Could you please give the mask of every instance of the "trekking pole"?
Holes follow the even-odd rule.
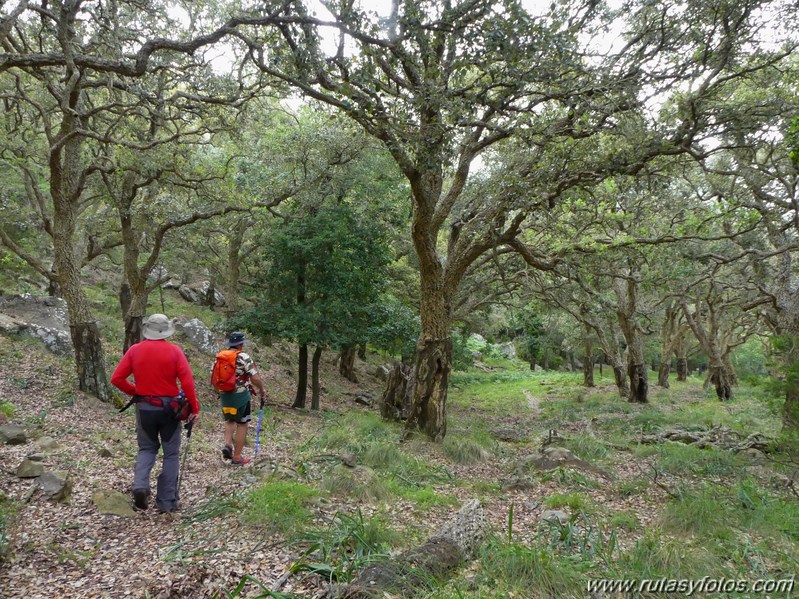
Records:
[[[178,490],[177,496],[180,497],[180,492],[186,461],[188,455],[190,442],[193,426],[193,421],[185,423],[184,427],[187,432],[186,435],[186,445],[180,467],[179,475]]]
[[[256,436],[254,454],[253,462],[257,459],[260,443],[260,438],[262,427],[263,410],[264,404],[264,400],[262,396],[260,399],[260,405]]]

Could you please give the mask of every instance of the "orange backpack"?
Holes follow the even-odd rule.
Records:
[[[236,374],[236,359],[241,350],[222,350],[216,356],[216,360],[212,370],[211,381],[213,386],[218,390],[222,392],[227,392],[234,391],[237,385]]]

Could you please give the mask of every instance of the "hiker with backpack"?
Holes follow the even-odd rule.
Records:
[[[163,445],[163,466],[157,480],[156,503],[159,512],[166,513],[178,510],[179,455],[181,439],[181,418],[191,426],[199,419],[200,405],[196,396],[193,376],[188,360],[180,347],[165,340],[176,332],[173,324],[164,314],[153,314],[143,322],[142,333],[144,340],[131,346],[120,361],[111,377],[111,383],[132,398],[126,407],[136,403],[136,431],[138,447],[132,489],[135,507],[141,510],[148,509],[150,494],[150,474],[156,460],[159,448]],[[127,380],[132,373],[134,384]],[[178,380],[182,391],[178,390]]]
[[[211,384],[219,393],[225,425],[222,453],[224,459],[230,460],[232,465],[243,465],[249,463],[249,459],[241,456],[246,439],[248,424],[251,420],[251,402],[252,386],[257,390],[262,404],[265,396],[265,389],[252,359],[247,353],[243,352],[243,345],[247,340],[242,332],[232,332],[224,344],[227,349],[218,352],[211,376]]]

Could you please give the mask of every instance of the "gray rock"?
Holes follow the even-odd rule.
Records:
[[[562,525],[564,525],[569,522],[569,515],[565,512],[561,510],[546,510],[541,513],[539,520],[541,522],[548,522],[552,523],[556,522]]]
[[[374,404],[374,397],[366,393],[362,393],[357,395],[354,400],[358,404],[370,407]]]
[[[348,467],[353,468],[357,465],[357,457],[355,453],[350,452],[341,455],[340,457],[342,464]]]
[[[382,381],[386,381],[391,371],[391,365],[381,365],[377,366],[373,374],[376,377]]]
[[[131,499],[126,495],[117,491],[106,491],[103,490],[95,492],[92,496],[92,500],[96,507],[98,512],[102,514],[106,514],[115,515],[123,517],[135,517],[136,515],[131,503]]]
[[[28,455],[26,459],[37,462],[41,462],[45,460],[45,455],[42,453],[33,453]]]
[[[169,277],[169,273],[166,267],[162,265],[156,265],[152,270],[148,276],[147,282],[149,286],[160,281],[168,281]]]
[[[35,443],[38,448],[43,451],[47,451],[57,449],[59,446],[56,440],[50,437],[45,436],[38,439]]]
[[[199,288],[193,289],[198,293],[201,303],[206,303],[206,298],[210,285],[210,281],[203,281]],[[215,307],[223,307],[226,303],[224,296],[220,291],[215,288],[214,291],[214,303]]]
[[[100,457],[107,458],[113,457],[113,453],[106,447],[104,447],[99,450],[98,454]]]
[[[507,358],[516,358],[517,354],[515,346],[512,342],[507,342],[498,346],[499,352],[503,354]]]
[[[554,447],[548,447],[538,454],[534,454],[522,457],[516,463],[515,468],[515,472],[519,474],[527,472],[530,468],[534,468],[539,471],[545,471],[554,469],[566,463],[570,463],[578,461],[572,452],[564,448]]]
[[[537,363],[534,367],[534,371],[536,372],[540,372],[544,371],[543,367],[538,364]]]
[[[486,339],[482,336],[481,335],[476,333],[471,333],[468,339],[474,341],[480,344],[486,344]]]
[[[51,472],[45,472],[35,480],[37,486],[51,499],[55,501],[64,501],[68,499],[72,490],[72,479],[66,471],[53,471]]]
[[[176,281],[171,279],[161,285],[162,289],[167,289],[178,290],[182,284],[178,281]]]
[[[479,351],[472,351],[471,354],[473,360],[481,361],[483,358],[483,354]]]
[[[500,482],[502,490],[531,490],[537,488],[537,483],[529,477],[514,476],[509,479],[504,480]]]
[[[43,474],[44,470],[44,466],[41,462],[32,460],[28,458],[22,461],[19,465],[16,471],[16,476],[20,478],[36,478]]]
[[[195,318],[182,323],[177,323],[177,328],[183,336],[194,346],[209,355],[216,355],[220,348],[215,336],[201,320]]]
[[[18,445],[27,443],[27,436],[23,428],[15,424],[7,424],[0,427],[0,442],[10,445]]]
[[[200,299],[197,293],[186,285],[181,285],[178,289],[179,295],[186,301],[192,303],[199,303]]]

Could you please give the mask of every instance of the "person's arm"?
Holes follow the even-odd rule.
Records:
[[[185,355],[181,349],[176,346],[177,354],[177,377],[180,382],[181,388],[185,394],[190,406],[191,415],[190,420],[194,420],[199,416],[200,410],[200,405],[196,396],[196,393],[193,374]]]
[[[250,381],[253,385],[258,391],[259,396],[262,401],[265,396],[265,388],[263,383],[261,379],[258,374],[254,374],[250,376]]]
[[[111,383],[127,395],[131,396],[136,395],[136,390],[134,385],[130,383],[127,379],[132,373],[132,365],[131,354],[133,353],[131,348],[124,355],[111,376]]]

